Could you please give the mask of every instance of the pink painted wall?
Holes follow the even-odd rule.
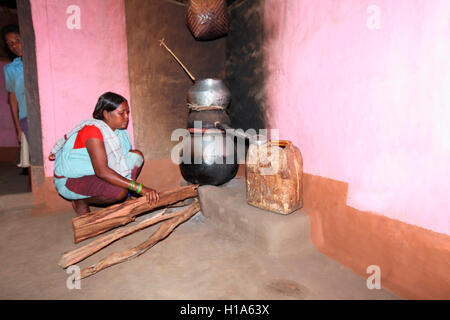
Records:
[[[47,160],[48,155],[57,139],[73,128],[77,123],[91,116],[99,96],[107,91],[112,91],[122,95],[130,102],[125,15],[124,0],[31,0],[33,22],[36,38],[37,68],[41,111],[45,176],[53,176],[53,163]],[[66,24],[67,20],[71,21],[72,12],[67,13],[67,8],[72,5],[80,7],[80,29],[69,29]],[[128,128],[131,138],[133,136],[131,120]]]
[[[0,61],[0,115],[0,147],[18,147],[18,144],[15,129],[8,102],[8,93],[5,88],[5,81],[3,69],[6,64],[11,63],[8,61]]]
[[[269,74],[266,91],[271,112],[271,128],[280,128],[280,139],[291,139],[302,151],[305,172],[346,182],[349,186],[347,205],[366,211],[370,211],[450,236],[450,0],[421,1],[417,0],[347,0],[343,1],[323,0],[266,0],[265,7],[266,61]]]

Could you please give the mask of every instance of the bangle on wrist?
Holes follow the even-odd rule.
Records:
[[[136,191],[139,195],[141,193],[143,186],[141,183],[139,183],[136,189]]]
[[[130,183],[129,190],[134,191],[135,191],[135,186],[136,182],[134,180],[130,180]]]

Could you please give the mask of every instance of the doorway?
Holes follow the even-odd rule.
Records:
[[[33,180],[40,181],[43,176],[43,167],[42,144],[41,122],[39,98],[37,80],[36,57],[34,30],[32,21],[30,0],[0,0],[0,13],[2,16],[0,27],[9,24],[18,24],[20,29],[23,54],[22,59],[24,67],[24,79],[26,91],[27,114],[29,137],[28,141],[31,167],[28,169],[24,169],[17,166],[20,161],[20,149],[7,98],[8,94],[5,87],[3,71],[3,67],[12,61],[13,57],[8,53],[2,39],[2,48],[0,52],[1,76],[3,83],[0,83],[0,105],[2,113],[2,117],[1,135],[4,140],[0,140],[0,196],[21,193],[28,193],[32,191]]]

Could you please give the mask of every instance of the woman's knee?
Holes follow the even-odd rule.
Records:
[[[136,149],[134,150],[130,150],[130,152],[137,154],[142,157],[142,160],[144,160],[144,156],[142,152],[140,150]]]
[[[117,194],[114,198],[115,201],[121,201],[125,199],[128,195],[128,190],[126,189],[122,189],[121,191],[117,193]]]
[[[137,150],[131,150],[128,154],[127,158],[127,162],[128,166],[132,169],[136,167],[141,168],[143,165],[144,161],[144,157],[141,151]]]

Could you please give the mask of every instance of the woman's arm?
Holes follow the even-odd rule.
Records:
[[[19,114],[18,101],[16,96],[14,92],[9,92],[8,95],[8,102],[10,106],[12,116],[16,130],[16,131],[17,136],[19,144],[21,142],[22,132],[22,128],[20,127],[19,118]]]
[[[95,138],[91,138],[86,141],[86,147],[91,159],[94,170],[96,176],[105,181],[112,184],[125,189],[129,189],[130,185],[130,180],[123,177],[119,174],[110,168],[107,163],[107,157],[105,148],[104,143],[102,140]],[[158,193],[154,190],[150,188],[143,186],[141,194],[146,196],[149,203],[152,205],[156,204],[159,199]]]

